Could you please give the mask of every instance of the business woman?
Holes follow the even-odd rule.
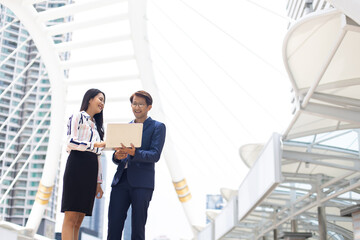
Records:
[[[80,112],[73,114],[69,119],[67,136],[68,134],[67,151],[69,154],[66,165],[63,181],[63,189],[61,211],[65,213],[62,229],[62,240],[77,240],[79,235],[79,230],[84,216],[91,216],[95,198],[101,198],[103,194],[101,186],[102,180],[102,174],[100,162],[101,151],[106,145],[103,140],[104,136],[103,121],[103,110],[105,102],[105,94],[97,89],[89,89],[85,94],[82,101]]]

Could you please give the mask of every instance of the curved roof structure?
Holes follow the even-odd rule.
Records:
[[[360,55],[360,49],[357,45],[360,39],[359,30],[359,25],[339,11],[332,9],[328,11],[320,14],[316,13],[308,16],[294,25],[289,31],[284,41],[284,48],[283,53],[285,66],[288,72],[296,97],[296,113],[291,123],[283,135],[284,139],[289,139],[343,129],[359,128],[359,116],[357,109],[360,105],[358,91],[360,86],[360,82],[358,78],[360,71],[357,65],[358,58]]]
[[[359,128],[359,78],[360,36],[359,25],[346,14],[348,8],[353,13],[359,10],[357,2],[353,4],[343,1],[333,1],[343,5],[341,11],[334,9],[314,12],[295,23],[289,30],[284,40],[283,58],[295,95],[295,104],[294,117],[282,136],[275,134],[266,145],[260,144],[250,144],[240,147],[240,156],[251,169],[235,194],[230,195],[228,204],[199,235],[199,239],[258,239],[262,237],[283,238],[292,234],[323,239],[332,238],[353,239],[351,218],[340,216],[340,210],[358,204],[360,200],[359,188],[359,133],[355,128]]]

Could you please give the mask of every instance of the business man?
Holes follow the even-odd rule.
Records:
[[[129,206],[132,205],[132,227],[131,240],[145,240],[145,226],[147,218],[147,212],[154,188],[155,163],[159,160],[165,140],[166,127],[163,123],[153,120],[148,114],[152,107],[152,98],[150,94],[144,91],[136,91],[130,98],[132,110],[135,117],[134,123],[143,123],[143,128],[142,143],[140,148],[135,148],[131,144],[131,148],[127,148],[123,145],[114,152],[113,158],[113,162],[118,165],[112,184],[108,216],[108,240],[121,240],[122,233]]]

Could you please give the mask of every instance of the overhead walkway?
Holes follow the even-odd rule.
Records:
[[[152,95],[155,100],[159,100],[158,90],[154,79],[149,50],[145,15],[146,11],[146,0],[91,0],[71,2],[70,4],[37,12],[34,5],[45,1],[39,0],[0,0],[0,4],[10,9],[21,23],[26,27],[39,52],[39,56],[45,64],[51,85],[51,122],[48,147],[44,169],[35,202],[25,227],[19,227],[2,220],[0,224],[1,233],[7,233],[8,239],[17,239],[42,238],[35,235],[52,191],[62,148],[64,124],[67,116],[65,106],[81,102],[83,92],[89,88],[109,89],[106,93],[106,102],[108,107],[123,112],[128,108],[128,94],[130,81],[133,93],[140,88],[147,89]],[[183,207],[190,225],[195,233],[201,218],[192,204],[192,197],[171,142],[171,132],[167,136],[168,145],[163,154],[180,201]],[[164,122],[164,116],[160,101],[152,110],[152,115]],[[69,33],[67,42],[60,43],[54,40],[54,36]],[[105,122],[120,121],[125,121],[124,116],[113,115],[105,119]],[[61,22],[56,20],[76,16],[72,21]],[[91,73],[92,78],[83,78],[81,72]],[[71,53],[71,60],[64,60],[63,55]],[[116,50],[108,52],[109,46]],[[89,37],[80,40],[80,35]],[[4,194],[2,201],[8,197]],[[85,55],[89,57],[78,57]],[[15,178],[12,185],[16,182]]]
[[[198,239],[275,239],[298,236],[300,240],[310,237],[314,239],[353,239],[351,217],[340,217],[340,209],[359,204],[360,198],[359,191],[360,183],[359,132],[360,122],[359,107],[360,69],[358,65],[360,58],[360,29],[359,24],[337,9],[326,10],[308,15],[291,27],[284,40],[283,55],[284,63],[294,90],[294,117],[282,135],[274,134],[266,145],[251,144],[240,147],[240,156],[250,169],[238,190],[222,189],[222,194],[228,201],[224,209],[220,212],[208,214],[214,220],[198,234]],[[359,12],[358,3],[351,7],[352,12]],[[344,138],[350,142],[346,147]]]

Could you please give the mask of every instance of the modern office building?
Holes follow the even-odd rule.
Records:
[[[2,219],[22,226],[26,223],[34,203],[42,173],[47,150],[48,134],[50,123],[51,93],[49,78],[45,67],[41,59],[36,46],[26,28],[7,7],[0,5],[0,28],[4,29],[0,34],[0,94],[2,95],[0,103],[0,176],[4,178],[0,185],[1,199],[4,198],[0,205],[0,215]],[[38,231],[39,234],[50,237],[54,237],[54,231],[56,212],[58,180],[56,180],[52,196],[50,198]],[[72,0],[53,0],[40,3],[34,5],[37,11],[41,12],[49,8],[62,6],[72,2]],[[54,42],[68,41],[71,36],[70,33],[54,36]],[[47,22],[48,26],[63,22],[71,21],[71,18],[62,18]],[[6,193],[12,183],[19,173],[18,178],[12,190]],[[68,54],[64,53],[61,58],[68,59]],[[7,169],[12,165],[11,170],[7,172]]]

